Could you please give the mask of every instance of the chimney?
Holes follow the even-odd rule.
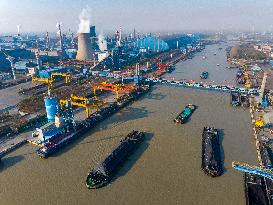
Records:
[[[94,51],[92,50],[91,46],[90,33],[78,33],[78,50],[76,58],[78,60],[92,60],[93,58]]]

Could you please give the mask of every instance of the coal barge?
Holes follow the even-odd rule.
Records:
[[[196,108],[196,106],[191,104],[188,104],[183,110],[174,120],[175,124],[176,123],[184,124],[190,117]]]
[[[131,131],[125,138],[121,140],[119,145],[95,168],[91,170],[86,179],[86,185],[88,189],[95,189],[100,188],[108,184],[111,180],[115,171],[116,171],[119,165],[124,161],[125,161],[129,154],[133,152],[136,148],[144,139],[144,133],[137,131]]]
[[[81,136],[87,132],[91,129],[98,123],[107,118],[111,115],[117,112],[121,109],[128,105],[131,102],[138,99],[140,97],[145,93],[146,93],[150,90],[150,86],[140,86],[136,88],[129,94],[124,95],[120,97],[117,101],[106,106],[91,115],[85,120],[78,123],[71,129],[65,131],[58,134],[53,138],[48,140],[43,146],[36,151],[37,155],[41,158],[45,158],[56,152],[64,146],[74,140]]]
[[[202,137],[202,162],[201,167],[204,172],[209,176],[214,177],[220,176],[223,172],[220,152],[220,146],[219,137],[217,129],[216,129],[209,127],[204,127]]]
[[[267,205],[271,204],[268,199],[267,194],[265,180],[264,178],[256,175],[252,175],[247,173],[246,172],[244,176],[245,186],[246,204],[247,205]]]

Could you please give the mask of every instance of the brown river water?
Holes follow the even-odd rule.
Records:
[[[231,107],[229,103],[229,95],[225,93],[166,86],[155,86],[152,91],[139,100],[103,122],[94,130],[82,137],[48,159],[40,160],[35,153],[36,148],[30,145],[25,145],[3,158],[0,167],[0,205],[52,205],[88,204],[107,205],[171,204],[186,205],[240,205],[245,204],[243,174],[231,168],[231,162],[235,160],[252,164],[257,163],[256,151],[252,133],[250,114],[248,109]],[[98,163],[118,144],[119,140],[133,129],[144,131],[146,135],[146,140],[129,158],[119,169],[111,183],[106,187],[96,190],[88,190],[85,185],[85,179],[90,169]],[[210,74],[208,81],[221,83],[225,80],[233,85],[236,71],[226,69],[225,50],[218,50],[219,45],[209,45],[202,53],[197,53],[193,59],[178,63],[174,72],[166,76],[170,78],[199,80],[200,73],[206,69]],[[205,175],[200,168],[201,164],[201,134],[204,126],[213,126],[220,129],[225,173],[217,178],[211,178]],[[188,123],[181,125],[174,125],[173,120],[189,102],[198,106]],[[202,59],[205,54],[208,59]],[[221,45],[224,49],[226,45]],[[220,66],[216,66],[219,62]]]

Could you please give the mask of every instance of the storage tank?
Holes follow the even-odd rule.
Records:
[[[48,121],[49,122],[55,122],[55,116],[57,112],[58,106],[58,102],[56,98],[52,97],[49,97],[44,99],[46,110]]]

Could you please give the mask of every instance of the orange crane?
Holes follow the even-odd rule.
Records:
[[[113,84],[105,82],[102,82],[102,83],[98,85],[94,85],[93,87],[94,91],[94,95],[96,96],[96,90],[100,90],[111,91],[116,93],[116,99],[118,99],[119,95],[119,93],[127,93],[131,92],[134,88],[135,87],[131,85],[117,84]]]
[[[99,110],[99,108],[106,105],[106,102],[103,101],[98,99],[97,97],[92,98],[88,98],[74,95],[72,94],[70,97],[70,99],[71,105],[85,108],[87,116],[88,118],[90,114],[90,109],[95,109]],[[66,100],[62,100],[61,98],[60,103],[61,107],[65,105],[66,104]]]

